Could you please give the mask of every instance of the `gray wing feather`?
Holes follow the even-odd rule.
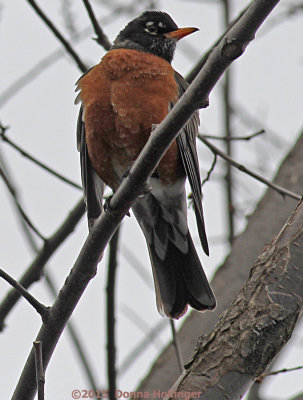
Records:
[[[88,224],[90,230],[93,226],[95,221],[100,215],[103,209],[102,204],[104,188],[104,183],[98,176],[94,170],[91,164],[88,153],[87,149],[85,133],[85,125],[83,119],[83,106],[81,106],[79,113],[77,125],[77,147],[80,154],[81,176],[87,210]]]
[[[194,208],[196,217],[199,235],[204,252],[209,256],[209,250],[205,227],[202,204],[202,198],[201,181],[199,169],[199,164],[196,147],[196,138],[198,131],[199,119],[199,115],[197,111],[191,119],[190,119],[182,130],[177,138],[177,143],[181,154],[183,165],[191,187],[194,204]],[[184,78],[179,73],[175,71],[175,78],[179,88],[179,94],[180,96],[187,90],[188,84]]]

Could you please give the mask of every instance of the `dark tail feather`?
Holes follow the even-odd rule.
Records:
[[[158,256],[153,246],[149,246],[149,251],[153,269],[157,301],[157,306],[160,313],[172,318],[180,318],[186,311],[188,305],[200,311],[208,309],[212,309],[216,306],[216,301],[204,272],[193,243],[189,231],[187,236],[188,244],[188,253],[184,254],[169,240],[165,259],[161,260]]]

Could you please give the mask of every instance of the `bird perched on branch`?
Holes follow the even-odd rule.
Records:
[[[187,84],[183,77],[172,68],[171,63],[178,40],[196,31],[196,28],[179,28],[167,13],[156,11],[147,11],[137,18],[129,22],[116,38],[110,51],[102,58],[101,62],[82,76],[77,83],[80,92],[76,100],[82,103],[79,115],[77,133],[81,162],[82,178],[86,199],[89,227],[91,228],[102,211],[102,200],[104,183],[115,191],[119,186],[146,143],[154,125],[162,121],[187,88]],[[146,238],[152,266],[156,295],[157,306],[160,313],[172,318],[179,318],[187,311],[187,304],[198,310],[213,309],[215,305],[215,299],[200,262],[188,228],[185,182],[187,175],[192,190],[195,213],[200,238],[205,254],[209,253],[202,208],[201,183],[195,141],[198,129],[199,118],[197,112],[188,122],[166,152],[150,179],[151,190],[136,200],[131,208]]]

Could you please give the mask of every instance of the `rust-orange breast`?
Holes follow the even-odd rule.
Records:
[[[178,88],[174,76],[174,70],[165,60],[148,53],[144,53],[136,50],[116,49],[107,53],[99,64],[82,77],[79,82],[80,97],[84,107],[84,116],[86,131],[86,138],[89,155],[96,172],[106,184],[115,189],[119,186],[123,174],[130,167],[141,151],[150,134],[153,124],[158,124],[164,119],[168,112],[170,102],[176,102],[178,95]],[[174,142],[169,149],[158,166],[159,178],[168,182],[183,174],[183,170],[176,142]]]

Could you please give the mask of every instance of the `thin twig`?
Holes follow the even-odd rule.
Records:
[[[90,364],[88,357],[85,351],[78,332],[71,319],[67,325],[67,329],[71,337],[72,342],[84,371],[89,387],[93,390],[98,390],[97,380],[94,373],[95,369]],[[54,298],[56,298],[58,294],[52,279],[49,273],[45,272],[44,275],[45,281],[50,291]]]
[[[3,141],[10,145],[13,149],[17,150],[20,154],[51,174],[64,182],[77,189],[82,190],[82,187],[78,184],[65,177],[64,176],[40,161],[33,156],[10,139],[7,137],[6,132],[7,128],[0,124],[0,136]]]
[[[89,0],[83,0],[83,2],[87,11],[95,31],[97,38],[95,38],[96,42],[101,45],[104,49],[108,51],[111,47],[111,43],[107,36],[104,32],[95,16],[95,15],[91,6]]]
[[[46,239],[34,225],[29,218],[16,198],[14,190],[9,181],[2,168],[0,166],[0,175],[2,178],[11,195],[15,200],[16,206],[17,204],[18,209],[24,220],[27,224],[37,235],[37,236],[45,242],[47,240]]]
[[[36,341],[32,344],[34,345],[35,357],[36,373],[36,377],[38,393],[38,400],[44,400],[44,390],[45,380],[43,364],[42,355],[42,342],[40,341]]]
[[[260,130],[247,136],[233,136],[229,137],[210,135],[203,134],[202,136],[207,139],[210,139],[224,141],[249,141],[254,138],[260,135],[265,133],[265,130],[263,129]]]
[[[39,61],[31,68],[18,78],[0,94],[0,106],[4,105],[9,101],[21,90],[27,85],[29,84],[47,69],[51,68],[53,64],[62,58],[67,54],[62,47],[52,52],[48,55]],[[123,12],[130,15],[133,15],[137,13],[138,2],[136,1],[132,3],[133,5],[128,4],[125,6],[118,6],[108,15],[102,19],[102,24],[106,24],[112,21],[115,16],[119,16]],[[91,34],[91,26],[89,26],[80,31],[79,32],[77,37],[70,40],[74,44],[80,43],[85,39]]]
[[[256,382],[260,383],[261,382],[267,377],[270,376],[279,375],[277,374],[285,373],[298,370],[302,370],[303,368],[303,366],[296,366],[298,367],[289,368],[285,368],[278,370],[274,371],[266,372],[260,375],[256,380]]]
[[[0,146],[0,165],[9,181],[11,186],[14,193],[14,195],[12,198],[18,217],[19,220],[21,224],[21,227],[31,247],[35,243],[33,233],[24,219],[23,216],[18,207],[18,202],[22,207],[22,203],[20,202],[18,190],[16,189],[16,185],[14,184],[12,176],[10,171],[9,171],[7,163],[3,154]]]
[[[133,308],[135,307],[130,307],[126,304],[124,302],[121,306],[121,311],[124,316],[126,316],[131,323],[144,334],[144,336],[148,335],[152,328],[146,320],[146,315],[142,316]],[[154,344],[157,349],[158,349],[163,346],[163,342],[162,344],[161,341],[155,341]]]
[[[116,400],[116,350],[115,317],[115,286],[116,282],[117,262],[118,243],[119,239],[119,233],[120,229],[118,228],[112,238],[109,245],[110,247],[109,253],[108,270],[107,285],[106,289],[107,299],[107,368],[108,390],[108,396],[110,400]]]
[[[191,83],[208,60],[209,56],[213,51],[219,44],[221,41],[228,33],[233,27],[242,17],[246,12],[251,5],[251,2],[247,7],[243,9],[240,13],[229,25],[227,29],[216,41],[213,45],[200,59],[190,73],[186,76],[186,80],[190,83]]]
[[[231,158],[233,149],[231,139],[232,135],[231,124],[231,115],[230,111],[231,95],[231,68],[225,71],[222,98],[223,102],[224,126],[224,135],[226,139],[225,144],[226,153]],[[233,175],[233,171],[230,164],[226,163],[225,185],[226,199],[226,210],[228,225],[228,235],[229,243],[232,244],[234,239],[235,222],[234,218],[235,210],[235,205],[233,188],[234,184]],[[229,28],[230,0],[221,0],[223,11],[224,25],[226,30],[230,29]]]
[[[214,154],[214,158],[211,166],[207,174],[206,178],[202,181],[201,186],[202,188],[206,182],[209,181],[211,175],[215,167],[217,160],[217,154]]]
[[[87,70],[87,67],[76,52],[71,45],[64,37],[55,26],[42,10],[36,3],[34,0],[26,0],[32,7],[47,26],[53,33],[61,43],[64,47],[66,51],[74,60],[78,66],[81,71],[84,72]]]
[[[67,329],[72,339],[72,342],[77,353],[85,374],[90,388],[94,390],[98,390],[97,381],[94,376],[94,370],[90,364],[82,344],[78,333],[72,321],[69,321],[67,325]],[[16,204],[17,199],[19,202],[18,196],[18,192],[14,183],[11,175],[6,164],[5,160],[0,151],[0,163],[6,175],[9,179],[14,191],[15,197],[13,198],[21,224],[25,237],[31,249],[32,249],[36,255],[39,251],[39,250],[32,232],[28,227],[23,218]],[[45,281],[50,291],[54,298],[56,298],[59,292],[57,291],[49,273],[45,271],[44,274]]]
[[[259,127],[263,126],[267,134],[267,138],[271,140],[269,143],[276,147],[279,151],[280,149],[285,147],[289,147],[290,143],[282,137],[276,132],[271,129],[271,128],[264,125],[264,121],[260,120],[249,110],[245,109],[242,104],[233,102],[230,106],[230,111],[245,125],[251,129],[251,126],[255,126]]]
[[[122,362],[118,370],[118,375],[121,376],[126,372],[128,368],[132,365],[137,358],[142,356],[143,352],[147,349],[150,344],[161,332],[167,325],[167,321],[165,319],[161,319],[149,333],[145,335],[142,341],[132,350],[129,353]]]
[[[43,320],[47,319],[48,313],[48,307],[45,306],[36,299],[21,285],[14,279],[4,271],[0,268],[0,277],[10,284],[13,288],[17,290],[22,297],[39,313]]]
[[[132,250],[128,248],[125,244],[121,243],[121,247],[120,251],[130,265],[132,267],[149,289],[153,290],[154,288],[151,275],[146,269],[144,265],[142,263],[136,256]]]
[[[303,9],[303,3],[299,2],[298,4],[289,4],[286,8],[286,9],[276,16],[272,18],[270,24],[264,28],[260,35],[261,37],[265,35],[278,25],[282,23],[286,20],[289,21],[290,18],[297,16],[301,16]]]
[[[77,38],[78,36],[78,26],[75,14],[74,13],[72,8],[73,4],[73,0],[66,0],[61,3],[61,13],[64,20],[65,25],[66,29],[68,32],[71,39],[73,38]]]
[[[34,282],[39,280],[42,275],[42,272],[47,262],[58,248],[73,231],[78,222],[79,222],[85,211],[85,207],[83,199],[81,199],[53,235],[46,241],[44,246],[39,251],[36,257],[25,272],[19,281],[20,284],[27,290]],[[20,294],[14,290],[8,292],[8,293],[0,304],[0,332],[3,328],[5,319],[20,298]]]
[[[172,338],[173,346],[174,346],[178,364],[180,372],[181,374],[184,370],[184,363],[181,350],[180,345],[178,338],[177,332],[176,331],[175,324],[173,319],[169,319],[170,325],[171,326]]]
[[[247,174],[261,182],[265,184],[269,187],[275,190],[283,196],[288,196],[296,200],[301,200],[301,196],[280,186],[273,183],[262,176],[245,167],[244,165],[237,162],[207,140],[206,138],[199,134],[198,137],[206,146],[210,148],[214,154],[216,154],[235,167],[241,171]]]

